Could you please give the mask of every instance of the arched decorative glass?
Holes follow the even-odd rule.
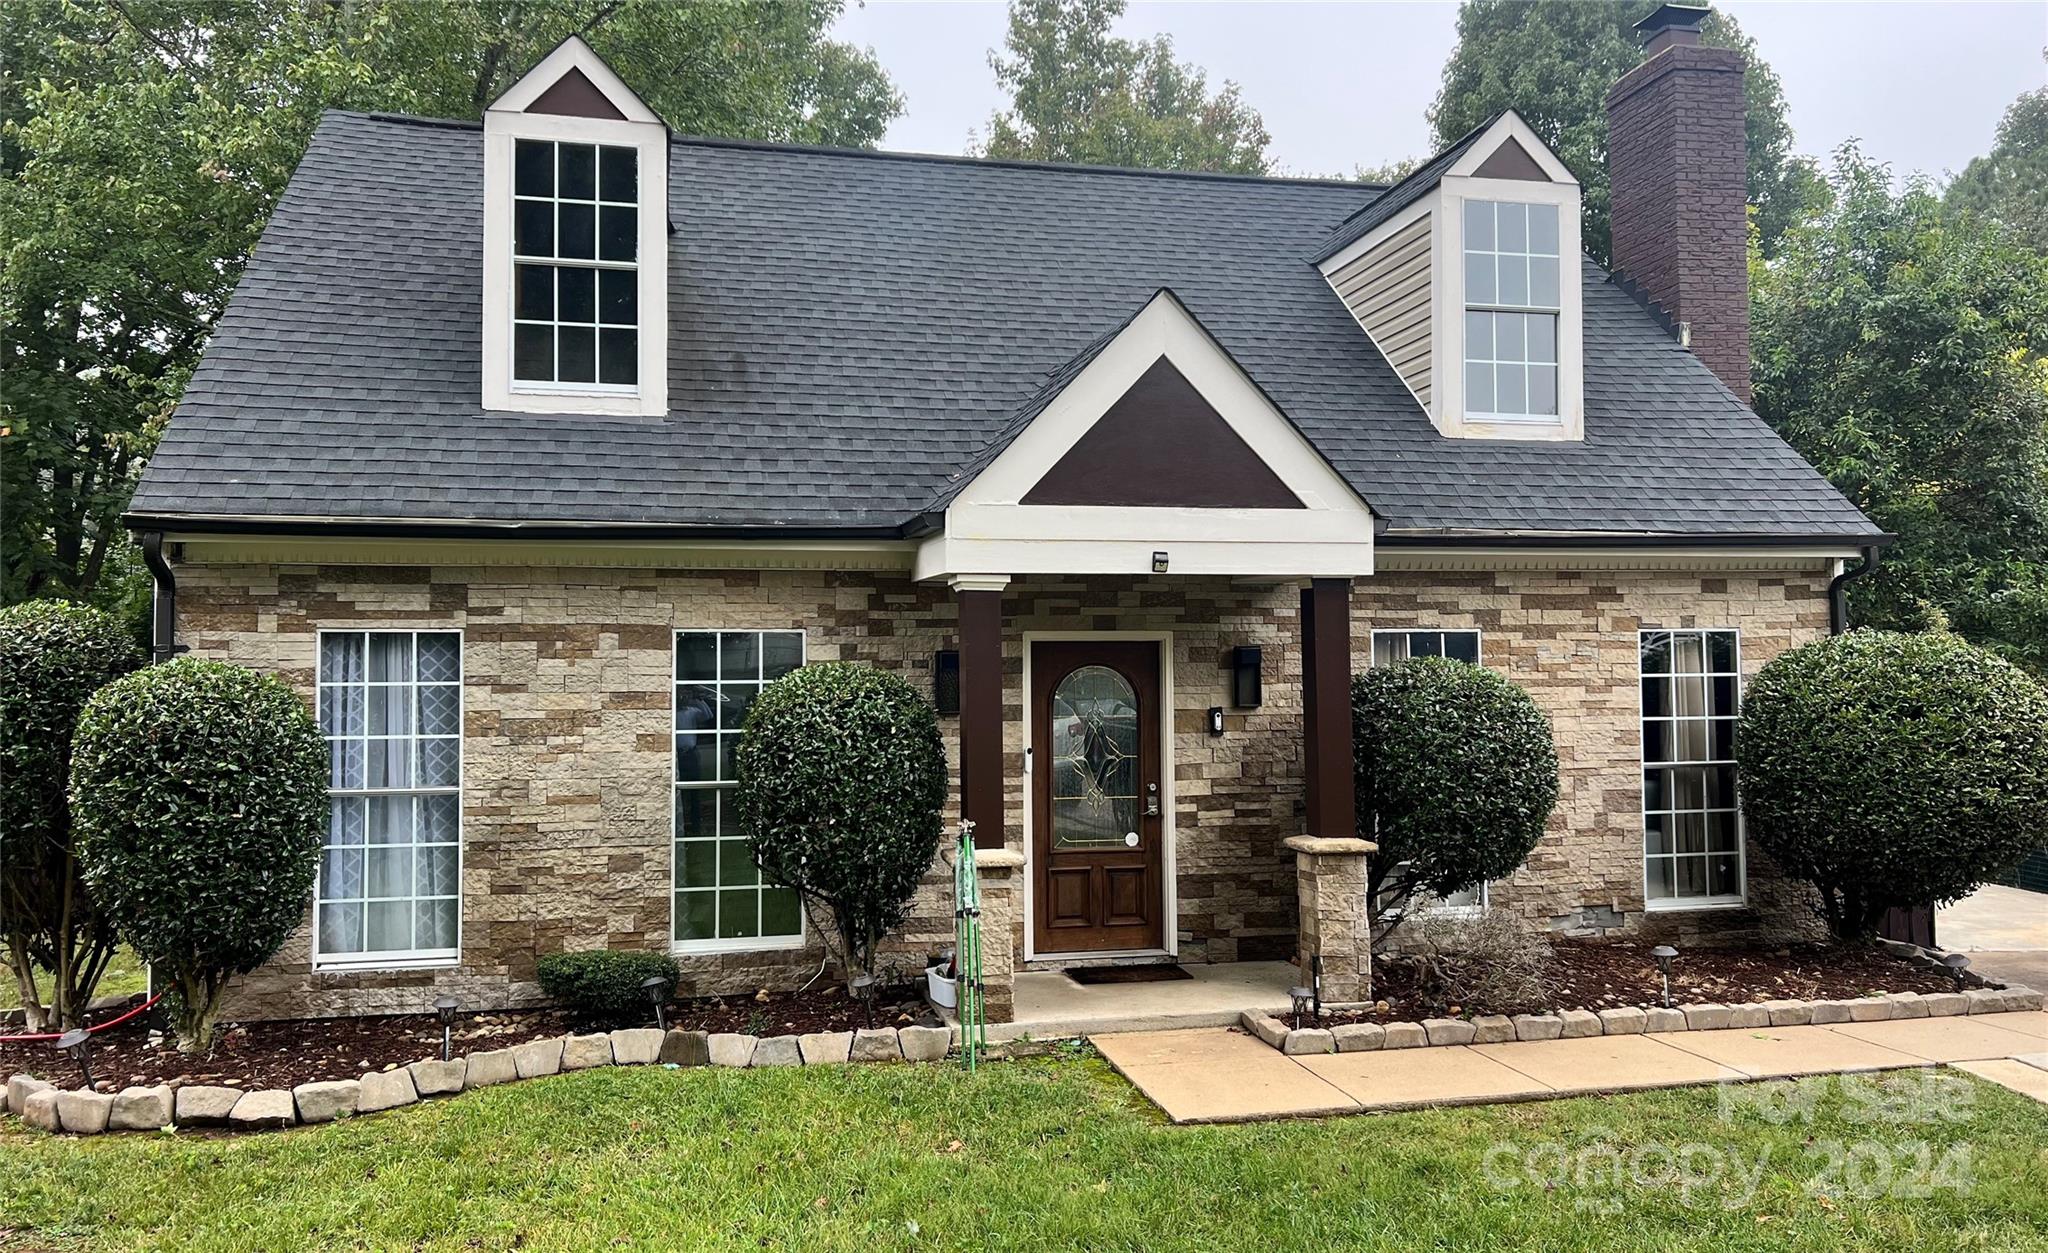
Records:
[[[1136,693],[1123,675],[1108,666],[1092,665],[1077,668],[1058,683],[1051,700],[1051,834],[1054,849],[1121,847],[1134,844],[1139,828],[1139,711]]]

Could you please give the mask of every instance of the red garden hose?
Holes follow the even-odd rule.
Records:
[[[87,1027],[88,1033],[96,1033],[117,1026],[134,1018],[152,1007],[164,994],[159,992],[140,1005],[121,1015],[106,1022]],[[58,1039],[64,1033],[58,1032],[0,1036],[0,1043],[28,1042]]]

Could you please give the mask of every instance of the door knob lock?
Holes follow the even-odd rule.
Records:
[[[1147,794],[1145,811],[1145,816],[1156,817],[1161,814],[1158,783],[1147,783]]]

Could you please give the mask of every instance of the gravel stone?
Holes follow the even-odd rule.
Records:
[[[292,1092],[280,1089],[245,1092],[228,1116],[229,1125],[244,1129],[289,1127],[293,1124],[295,1118]]]
[[[530,1042],[512,1047],[511,1051],[518,1079],[525,1079],[556,1074],[560,1071],[565,1039],[558,1037]]]
[[[1603,1035],[1638,1034],[1644,1032],[1647,1025],[1647,1015],[1643,1009],[1632,1007],[1602,1009],[1598,1013]]]
[[[1330,1030],[1317,1028],[1301,1028],[1289,1032],[1280,1050],[1286,1055],[1304,1055],[1332,1053],[1336,1051],[1333,1034]]]
[[[1502,1015],[1479,1015],[1472,1020],[1474,1043],[1494,1043],[1509,1042],[1515,1039],[1515,1029],[1512,1019]]]
[[[697,1067],[709,1064],[708,1037],[706,1032],[676,1028],[667,1032],[658,1055],[659,1063],[685,1067]]]
[[[793,1035],[760,1038],[751,1058],[750,1065],[754,1067],[793,1066],[802,1064],[803,1060],[798,1037]]]
[[[468,1061],[460,1056],[445,1062],[438,1059],[426,1059],[409,1064],[406,1069],[410,1073],[416,1094],[422,1097],[459,1092],[465,1085]]]
[[[1812,1005],[1805,1000],[1771,1000],[1763,1005],[1769,1014],[1769,1025],[1775,1027],[1807,1025],[1815,1021]]]
[[[509,1048],[479,1052],[469,1055],[466,1060],[465,1089],[472,1089],[509,1082],[519,1077],[514,1050]]]
[[[1729,1016],[1728,1027],[1739,1029],[1753,1029],[1766,1028],[1772,1025],[1770,1009],[1763,1002],[1729,1006]]]
[[[99,1134],[107,1129],[114,1101],[114,1096],[93,1091],[61,1091],[56,1097],[56,1107],[62,1128],[65,1132],[84,1135]]]
[[[1411,1022],[1397,1022],[1386,1024],[1383,1030],[1383,1049],[1392,1049],[1422,1047],[1428,1045],[1428,1036],[1424,1024]]]
[[[1574,1009],[1563,1011],[1559,1016],[1561,1020],[1560,1038],[1581,1038],[1596,1037],[1603,1034],[1603,1025],[1599,1015],[1589,1010]]]
[[[18,1117],[24,1115],[28,1098],[32,1094],[39,1091],[55,1090],[55,1084],[23,1074],[16,1074],[7,1081],[7,1110]]]
[[[1472,1023],[1459,1019],[1433,1018],[1422,1022],[1430,1046],[1458,1045],[1471,1043],[1475,1035],[1475,1029]]]
[[[850,1060],[854,1062],[880,1062],[901,1060],[903,1056],[896,1028],[864,1028],[854,1034],[850,1051]]]
[[[1517,1014],[1512,1019],[1516,1039],[1521,1041],[1552,1040],[1560,1038],[1564,1026],[1562,1016],[1554,1014]]]
[[[30,1092],[24,1104],[22,1118],[28,1124],[53,1133],[62,1130],[62,1125],[57,1103],[62,1091],[52,1086]]]
[[[1724,1029],[1733,1025],[1733,1011],[1729,1006],[1713,1003],[1684,1005],[1680,1011],[1685,1019],[1686,1029],[1695,1030],[1711,1030]]]
[[[1676,1008],[1654,1007],[1647,1010],[1645,1031],[1655,1033],[1661,1033],[1683,1031],[1689,1028],[1688,1017],[1684,1011]]]

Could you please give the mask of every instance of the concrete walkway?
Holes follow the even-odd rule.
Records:
[[[1298,976],[1292,962],[1240,962],[1186,965],[1190,979],[1147,983],[1082,985],[1058,971],[1025,971],[1014,976],[1014,1021],[986,1025],[990,1043],[1004,1043],[1027,1036],[1043,1040],[1088,1035],[1104,1031],[1131,1032],[1219,1026],[1237,1023],[1242,1012],[1283,1013],[1291,1009],[1290,989]]]
[[[1942,948],[1969,954],[1973,972],[1997,981],[2035,987],[2048,986],[2048,895],[2000,885],[1985,885],[1972,895],[1937,911],[1935,938]]]
[[[2048,1012],[2028,1012],[1778,1028],[1683,1032],[1295,1056],[1286,1056],[1249,1035],[1218,1028],[1094,1036],[1092,1041],[1107,1060],[1177,1123],[1224,1122],[1536,1099],[1722,1082],[1953,1064],[2048,1104]]]

